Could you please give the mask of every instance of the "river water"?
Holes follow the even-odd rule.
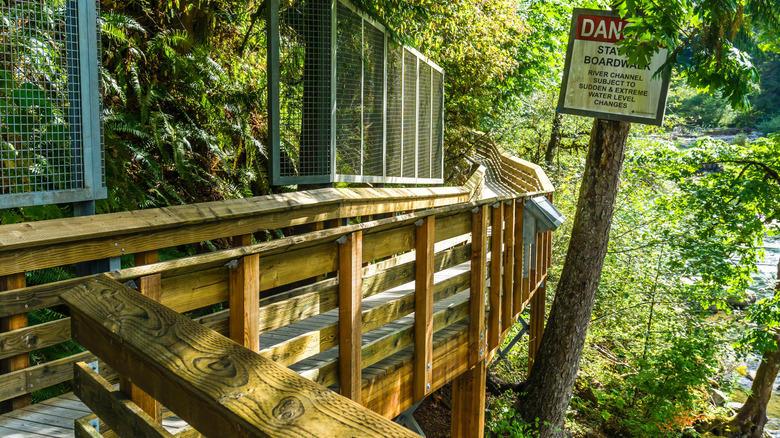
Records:
[[[765,238],[764,245],[765,257],[758,265],[758,271],[753,277],[754,282],[751,288],[757,295],[759,299],[769,297],[774,293],[773,288],[777,270],[777,265],[780,258],[780,237]],[[780,390],[774,389],[768,408],[768,416],[769,420],[764,430],[775,438],[780,438]],[[747,359],[744,363],[747,369],[747,375],[754,376],[760,362],[760,356],[755,356]],[[752,381],[745,375],[741,375],[737,383],[745,391],[749,391]],[[739,407],[746,397],[745,392],[738,392],[733,399],[733,407]],[[774,383],[775,389],[780,385],[780,375]]]

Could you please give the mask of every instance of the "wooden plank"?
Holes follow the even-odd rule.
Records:
[[[484,420],[485,408],[486,366],[485,361],[479,361],[465,373],[459,376],[453,381],[452,390],[452,408],[451,433],[453,438],[480,438],[484,436],[485,418]]]
[[[431,390],[432,380],[433,317],[434,271],[434,258],[435,230],[436,220],[435,216],[429,216],[422,220],[416,231],[415,308],[414,335],[414,400],[422,400]]]
[[[230,269],[230,297],[229,301],[230,307],[230,338],[240,344],[255,352],[259,351],[259,322],[258,318],[259,300],[259,254],[252,254],[239,259],[236,267]]]
[[[362,305],[362,281],[363,245],[362,230],[345,236],[345,241],[338,246],[339,267],[338,271],[339,285],[338,337],[339,353],[339,371],[340,393],[344,396],[360,404],[361,372],[361,355],[362,325],[361,321]]]
[[[473,364],[484,359],[486,348],[486,335],[484,325],[485,316],[486,284],[485,278],[487,273],[487,226],[488,206],[484,205],[472,214],[472,244],[470,294],[469,356],[469,364]]]
[[[283,339],[280,343],[260,351],[260,355],[281,365],[289,366],[321,352],[325,351],[338,345],[338,323],[333,323],[323,326],[317,325],[311,331],[299,334],[293,338]],[[393,300],[389,301],[363,312],[362,317],[362,333],[366,333],[408,314],[414,310],[414,295],[410,293]],[[434,301],[438,301],[463,291],[469,286],[470,275],[467,271],[434,285]]]
[[[24,369],[30,366],[29,356],[25,351],[20,354],[10,356],[0,360],[0,374],[4,374]],[[28,320],[26,311],[21,313],[0,318],[0,333],[13,331],[26,328],[28,325]],[[0,291],[5,291],[24,288],[26,284],[26,278],[23,270],[20,272],[0,277]],[[2,403],[3,407],[7,410],[13,410],[28,406],[32,403],[31,397],[27,395],[23,395]]]
[[[381,363],[382,373],[367,380],[363,386],[363,402],[365,406],[387,418],[393,418],[413,405],[412,377],[413,373],[411,351],[405,358],[398,361],[397,356],[403,357],[403,352]],[[460,323],[434,334],[434,359],[433,390],[436,390],[467,370],[468,342],[468,326],[464,323]]]
[[[103,438],[103,436],[89,424],[87,420],[80,418],[75,420],[74,425],[74,438]]]
[[[97,283],[88,283],[64,292],[60,297],[71,309],[74,335],[80,343],[107,360],[112,368],[131,377],[139,385],[206,436],[309,436],[314,437],[337,436],[415,436],[410,432],[363,408],[359,405],[303,378],[288,369],[275,364],[149,299],[133,293],[121,285],[99,277]]]
[[[59,295],[61,291],[75,284],[80,284],[88,276],[44,285],[27,287],[22,289],[14,289],[3,292],[0,292],[0,318],[41,309],[59,304]]]
[[[413,326],[408,326],[364,345],[362,353],[362,360],[364,367],[372,365],[413,344]],[[445,328],[468,316],[469,310],[468,301],[463,301],[456,305],[445,308],[434,313],[433,318],[433,331],[436,332]]]
[[[52,321],[37,325],[18,329],[0,334],[0,360],[13,356],[21,354],[27,354],[32,351],[42,348],[68,341],[70,340],[70,322],[68,318]]]
[[[502,311],[501,307],[502,281],[502,260],[503,214],[503,207],[501,203],[497,203],[492,209],[491,228],[492,229],[491,242],[490,286],[489,293],[490,311],[488,319],[488,331],[487,335],[488,346],[488,350],[492,350],[498,346],[500,333],[502,331],[501,324]]]
[[[172,438],[173,436],[165,430],[161,424],[154,418],[150,416],[107,381],[101,377],[83,362],[74,363],[74,392],[91,410],[115,432],[120,436]]]
[[[416,188],[412,189],[376,189],[372,192],[364,189],[324,189],[236,200],[221,201],[93,216],[0,226],[0,275],[12,274],[26,269],[32,270],[145,251],[272,229],[300,225],[325,220],[404,210],[409,211],[465,202],[469,199],[465,188]],[[360,196],[372,196],[365,200]]]
[[[364,260],[369,261],[380,259],[384,257],[408,251],[414,248],[415,230],[414,225],[410,225],[398,228],[394,228],[389,230],[371,234],[366,234],[363,240],[363,244],[364,252],[363,256]]]
[[[466,211],[455,215],[445,216],[437,219],[436,226],[436,241],[438,242],[462,235],[470,232],[469,221],[470,212]]]
[[[338,282],[336,278],[305,286],[300,294],[284,300],[263,305],[264,300],[260,302],[258,313],[259,330],[257,334],[262,334],[337,308],[338,298]]]
[[[334,241],[320,244],[312,247],[299,250],[288,251],[284,253],[266,257],[261,256],[259,260],[260,278],[258,285],[260,291],[306,279],[338,270],[337,249]]]
[[[95,356],[89,352],[83,352],[76,355],[34,366],[6,374],[0,376],[0,400],[5,400],[22,395],[57,384],[72,378],[72,364],[76,361],[81,361],[90,362],[95,360]]]
[[[30,438],[30,431],[35,431],[36,435],[45,437],[64,438],[71,438],[73,435],[73,430],[54,426],[46,425],[20,420],[10,418],[5,421],[0,421],[0,431],[3,438]]]
[[[178,312],[184,312],[223,302],[229,301],[229,269],[223,265],[185,274],[162,278],[162,292],[161,303]]]
[[[514,281],[521,281],[514,278],[515,244],[515,201],[511,200],[504,203],[504,216],[505,220],[504,231],[504,244],[503,263],[504,267],[503,274],[503,298],[501,310],[502,310],[502,332],[507,330],[513,325],[513,299]]]
[[[521,202],[517,202],[515,216],[515,235],[514,239],[515,245],[514,258],[514,277],[515,279],[513,291],[513,320],[515,320],[523,310],[523,304],[527,298],[522,291],[524,290],[523,283],[526,278],[524,275],[524,268],[525,246],[523,242],[523,238],[525,199]]]
[[[120,374],[119,381],[120,391],[127,395],[132,401],[157,422],[161,422],[162,418],[161,405],[152,397],[140,388],[133,384],[132,380],[126,376]],[[142,277],[136,281],[139,293],[157,302],[160,302],[162,293],[160,274],[153,274]],[[157,263],[158,259],[157,250],[143,252],[134,254],[135,266],[139,266]]]
[[[261,334],[337,308],[338,284],[336,279],[328,279],[313,285],[307,285],[292,291],[261,300],[258,316]],[[395,265],[397,258],[405,261],[406,257],[398,257],[374,264],[363,268],[363,299],[414,280],[414,260]],[[434,268],[436,272],[452,267],[470,259],[470,244],[460,246],[437,253],[434,260]]]

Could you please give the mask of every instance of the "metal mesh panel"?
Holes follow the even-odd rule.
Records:
[[[440,72],[433,70],[432,101],[432,150],[433,154],[432,159],[432,178],[443,178],[442,158],[443,150],[443,106],[444,90],[443,85],[444,75]]]
[[[385,156],[387,161],[386,168],[388,177],[401,177],[402,141],[402,94],[403,88],[402,65],[403,55],[402,48],[397,44],[389,41],[387,56],[387,99],[386,122],[386,152]]]
[[[443,77],[439,68],[413,49],[388,41],[384,28],[344,0],[335,0],[335,10],[322,0],[287,0],[278,11],[278,29],[271,19],[269,42],[279,41],[279,50],[269,50],[269,70],[271,79],[278,70],[279,90],[274,90],[274,81],[269,79],[269,114],[271,143],[279,145],[272,149],[273,179],[279,183],[350,182],[433,183],[441,181],[441,142]],[[278,131],[274,129],[274,118],[280,119]]]
[[[416,176],[415,168],[416,160],[417,93],[417,57],[407,50],[404,50],[404,89],[403,93],[404,97],[403,108],[403,176],[412,178]]]
[[[419,66],[418,90],[418,171],[417,178],[430,178],[431,152],[430,148],[431,144],[431,67],[427,64],[421,62]]]
[[[363,150],[363,174],[370,176],[383,176],[384,150],[383,146],[384,140],[383,112],[384,102],[384,33],[369,23],[364,23],[364,69],[363,92],[363,129],[364,133]]]
[[[339,3],[337,12],[336,69],[336,142],[337,166],[336,170],[337,174],[362,175],[362,108],[362,79],[363,71],[362,48],[362,18],[342,3]]]
[[[84,174],[82,152],[79,68],[78,35],[76,1],[20,1],[0,4],[0,195],[66,190],[83,188]]]
[[[295,1],[281,1],[279,12],[279,77],[280,141],[279,172],[282,177],[299,176],[304,177],[330,174],[330,139],[331,63],[331,0],[317,0]]]

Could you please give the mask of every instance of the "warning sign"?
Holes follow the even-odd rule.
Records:
[[[652,57],[649,65],[630,64],[626,57],[619,54],[617,42],[623,38],[622,31],[628,22],[620,18],[616,12],[584,9],[575,9],[572,21],[558,111],[570,114],[658,125],[662,124],[665,109],[669,78],[668,70],[660,77],[653,77],[656,71],[664,65],[668,55],[668,50],[662,49]]]

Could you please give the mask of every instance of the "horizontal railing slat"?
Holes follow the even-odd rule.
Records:
[[[300,376],[203,327],[189,319],[115,282],[102,279],[97,283],[88,283],[64,292],[60,298],[71,308],[74,338],[91,350],[107,360],[110,365],[202,433],[215,436],[359,436],[415,436],[411,432]]]

